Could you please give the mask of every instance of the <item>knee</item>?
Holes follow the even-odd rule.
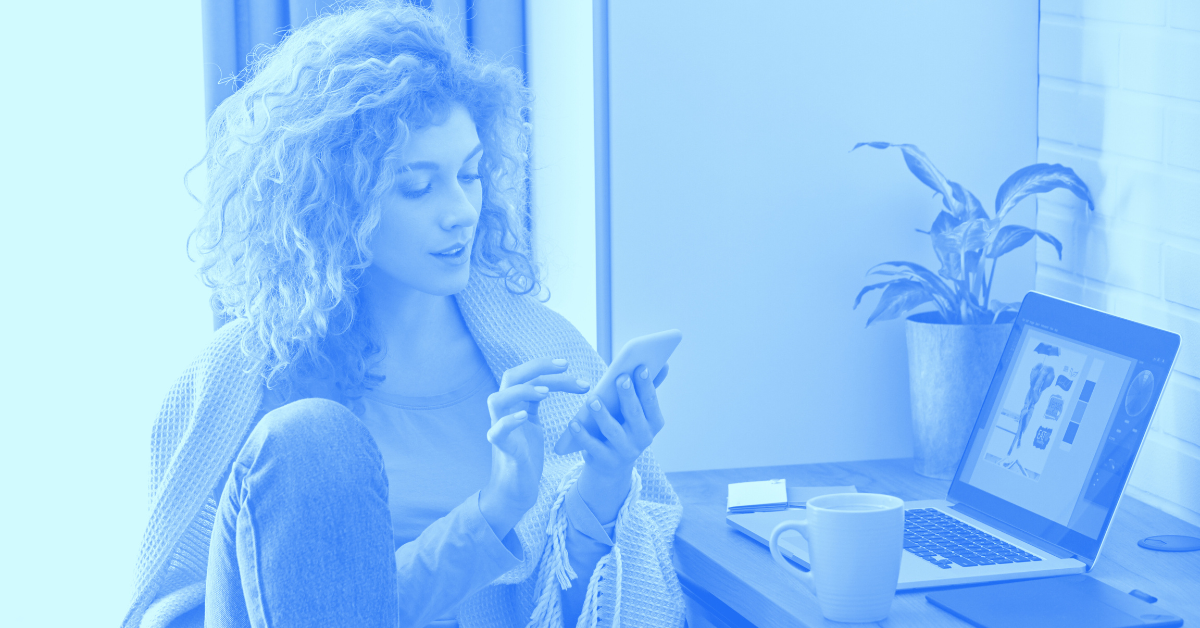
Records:
[[[366,462],[380,463],[380,455],[369,432],[353,413],[343,405],[327,399],[308,398],[289,403],[267,413],[253,429],[244,449],[256,453],[269,449],[274,459],[292,459],[302,464],[323,466],[334,459],[342,463],[365,454]]]
[[[254,499],[267,511],[274,507],[302,512],[317,512],[334,504],[353,502],[364,495],[375,503],[387,504],[388,486],[382,456],[369,432],[357,417],[344,406],[329,400],[312,398],[293,402],[269,412],[255,425],[234,461],[224,490],[235,504]]]

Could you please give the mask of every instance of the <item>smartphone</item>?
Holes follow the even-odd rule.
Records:
[[[636,376],[634,369],[645,365],[652,379],[658,375],[682,339],[682,333],[678,330],[668,330],[635,338],[627,342],[610,365],[600,380],[587,395],[588,398],[594,396],[599,398],[612,415],[620,420],[620,404],[616,389],[616,381],[621,375]],[[574,433],[567,429],[555,445],[554,452],[563,455],[584,449],[582,445],[575,440]],[[582,412],[575,417],[593,436],[604,439],[590,412]]]

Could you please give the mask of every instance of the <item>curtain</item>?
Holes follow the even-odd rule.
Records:
[[[240,73],[247,65],[248,57],[259,46],[276,44],[291,27],[301,25],[309,18],[332,5],[329,0],[202,0],[204,71],[206,118],[211,115],[217,106],[235,90],[235,84],[227,79]]]
[[[206,119],[225,98],[234,92],[236,85],[229,78],[235,76],[246,67],[249,56],[260,46],[277,44],[291,28],[302,26],[308,20],[335,4],[337,0],[202,0],[203,40]],[[470,45],[526,72],[524,0],[409,0],[414,4],[430,9],[458,27]]]

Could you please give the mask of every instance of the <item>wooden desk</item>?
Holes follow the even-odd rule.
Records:
[[[669,473],[668,477],[683,502],[683,516],[676,535],[674,562],[688,602],[691,628],[713,625],[719,628],[753,626],[768,628],[827,626],[844,628],[848,625],[824,620],[814,597],[773,561],[766,547],[731,528],[724,519],[728,483],[786,477],[789,485],[808,486],[856,485],[860,492],[888,493],[906,500],[944,499],[950,483],[916,475],[909,459],[852,462]],[[1185,625],[1200,628],[1200,552],[1172,553],[1148,551],[1137,546],[1138,539],[1159,534],[1200,535],[1200,529],[1131,498],[1124,497],[1107,535],[1102,553],[1091,575],[1125,593],[1136,588],[1160,599],[1156,605],[1185,619]],[[888,619],[878,626],[964,627],[969,625],[926,602],[926,591],[898,592]]]

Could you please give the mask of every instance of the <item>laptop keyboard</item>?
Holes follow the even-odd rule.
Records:
[[[954,566],[965,567],[1038,561],[1041,559],[981,530],[932,508],[905,510],[905,536],[904,549],[933,564],[944,569],[949,569]]]

